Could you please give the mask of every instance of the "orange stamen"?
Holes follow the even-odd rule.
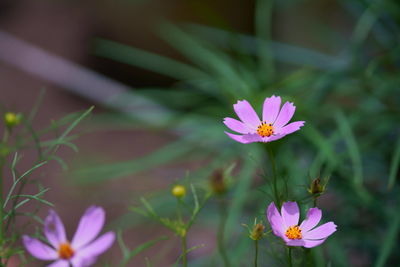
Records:
[[[58,250],[59,258],[67,260],[71,258],[74,254],[75,253],[74,251],[68,242],[67,243],[63,243],[60,245]]]
[[[302,237],[301,228],[300,230],[299,226],[295,225],[296,226],[290,226],[287,230],[285,234],[287,238],[292,239],[301,239]]]
[[[269,137],[274,134],[274,128],[271,123],[268,124],[263,121],[258,127],[257,129],[257,133],[262,137]]]

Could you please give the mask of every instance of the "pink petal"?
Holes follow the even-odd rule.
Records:
[[[66,260],[58,260],[56,261],[51,264],[46,266],[47,267],[69,267],[69,262]]]
[[[303,232],[307,232],[318,224],[321,219],[322,215],[322,211],[320,209],[316,208],[310,208],[307,213],[306,219],[301,223],[300,228]]]
[[[38,259],[43,260],[54,260],[58,258],[58,254],[57,253],[54,249],[35,238],[31,238],[28,236],[24,235],[23,238],[23,243],[27,251],[33,256]]]
[[[82,248],[77,252],[80,253],[76,256],[85,259],[89,259],[87,260],[94,258],[103,253],[108,249],[110,248],[113,243],[115,239],[115,233],[111,232],[107,232],[88,245]]]
[[[305,244],[304,240],[300,239],[289,239],[286,241],[286,245],[289,246],[304,246],[304,242]]]
[[[310,231],[306,232],[303,233],[303,239],[314,240],[324,239],[326,238],[335,232],[337,226],[332,222],[328,222]]]
[[[77,229],[71,243],[72,247],[76,250],[92,241],[99,233],[103,227],[105,219],[105,212],[102,207],[95,206],[91,206],[86,210],[84,214],[81,218]]]
[[[276,207],[273,201],[268,207],[267,210],[267,218],[271,226],[273,233],[278,236],[281,237],[283,236],[285,232],[285,228],[283,220]]]
[[[299,208],[296,202],[286,202],[282,205],[281,211],[282,217],[285,225],[287,229],[288,227],[298,225],[300,212],[299,214]]]
[[[281,98],[278,96],[274,96],[274,95],[269,98],[266,98],[263,105],[263,121],[265,121],[267,123],[274,123],[278,115],[281,103]]]
[[[294,132],[299,130],[302,126],[304,126],[305,121],[295,121],[297,122],[293,122],[279,129],[277,132],[278,133],[282,135],[285,135],[290,134]]]
[[[276,120],[273,124],[273,126],[277,128],[281,128],[287,124],[293,116],[296,108],[295,107],[293,104],[294,103],[286,102],[283,106]]]
[[[269,137],[264,137],[262,138],[262,142],[266,142],[264,143],[274,141],[280,139],[286,135],[282,135],[276,134],[278,135],[273,135]]]
[[[97,258],[95,257],[84,258],[79,256],[75,256],[71,259],[71,263],[73,267],[84,267],[93,265],[97,260]]]
[[[246,144],[256,142],[262,142],[263,140],[258,134],[254,134],[238,135],[232,134],[228,132],[225,131],[225,132],[229,137],[238,142]]]
[[[248,101],[244,100],[240,101],[239,101],[235,104],[233,106],[236,113],[243,123],[255,129],[256,128],[261,124],[261,122],[258,116]]]
[[[319,245],[323,243],[326,239],[322,239],[320,240],[304,240],[304,244],[303,246],[307,248],[311,248]]]
[[[53,210],[50,210],[48,215],[45,220],[44,229],[44,233],[47,239],[54,248],[58,248],[58,247],[60,243],[64,243],[68,240],[66,240],[66,235],[64,226],[60,218],[57,213]]]
[[[251,129],[243,123],[239,121],[232,118],[227,117],[226,119],[225,117],[223,122],[227,127],[236,132],[244,134],[253,133],[256,131]]]

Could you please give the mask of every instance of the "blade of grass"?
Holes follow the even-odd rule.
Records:
[[[400,138],[399,138],[396,145],[390,165],[390,169],[388,183],[388,190],[391,190],[393,187],[396,181],[396,179],[398,172],[400,160]]]
[[[363,170],[361,156],[359,148],[355,137],[352,130],[351,125],[349,121],[342,111],[338,110],[335,114],[335,118],[339,128],[339,130],[342,135],[343,139],[346,144],[350,158],[352,162],[353,172],[353,184],[355,188],[358,195],[368,202],[371,200],[371,196],[368,193],[364,187],[363,182]]]
[[[379,252],[377,260],[374,266],[377,267],[382,267],[387,266],[386,263],[398,239],[399,232],[400,226],[400,212],[396,211],[392,213],[395,214],[394,220],[391,216],[390,224],[388,227],[388,229],[384,238],[380,245],[381,249]]]
[[[143,50],[104,39],[98,39],[95,43],[94,53],[100,56],[131,65],[139,67],[174,78],[180,80],[194,79],[205,78],[207,75],[200,70],[188,65],[160,55]]]
[[[257,54],[259,58],[259,78],[264,80],[264,82],[271,81],[274,75],[274,70],[273,57],[272,50],[270,46],[271,40],[271,35],[272,13],[274,1],[272,0],[256,0],[255,17],[255,28],[257,39]]]

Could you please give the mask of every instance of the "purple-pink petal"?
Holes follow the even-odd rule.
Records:
[[[78,251],[79,255],[76,255],[79,257],[83,259],[89,259],[94,258],[101,254],[111,247],[115,239],[115,233],[111,232],[108,232],[102,235],[94,241],[86,246],[82,248]]]
[[[286,227],[287,228],[291,226],[298,225],[300,213],[299,212],[299,208],[296,202],[286,202],[282,204],[281,212],[282,218],[284,223]]]
[[[238,116],[244,124],[248,125],[253,128],[257,128],[260,124],[261,122],[257,114],[247,100],[242,100],[233,105],[235,111]]]
[[[85,267],[93,265],[97,260],[97,257],[86,257],[86,258],[78,256],[74,256],[71,260],[71,263],[73,267]]]
[[[273,126],[277,128],[281,128],[287,124],[293,116],[296,108],[295,107],[293,104],[294,103],[286,102],[283,106],[278,116],[273,125]]]
[[[54,210],[50,210],[48,215],[45,220],[44,227],[44,233],[47,239],[54,248],[58,248],[59,244],[67,242],[66,241],[66,235],[64,226],[60,218],[56,212]]]
[[[263,121],[267,123],[274,123],[278,115],[281,103],[281,98],[278,96],[274,96],[274,95],[270,97],[265,99],[263,106]]]
[[[326,239],[322,239],[320,240],[304,240],[304,244],[303,246],[307,248],[311,248],[319,245],[323,243]]]
[[[276,134],[277,135],[273,135],[269,137],[264,137],[262,138],[262,142],[269,142],[274,141],[280,139],[286,135],[282,135]]]
[[[310,208],[307,213],[306,219],[301,223],[300,228],[302,229],[303,233],[306,232],[307,232],[316,226],[320,221],[322,216],[322,212],[320,209],[316,208]]]
[[[33,256],[38,259],[43,260],[54,260],[58,258],[58,254],[57,253],[54,249],[35,238],[32,238],[28,236],[24,235],[23,238],[23,243],[27,251]]]
[[[300,239],[289,239],[286,241],[286,245],[291,246],[304,246],[304,242],[305,244],[304,240]]]
[[[93,240],[100,232],[103,227],[105,219],[105,212],[103,208],[96,206],[91,206],[86,210],[84,214],[81,218],[77,229],[71,243],[72,247],[76,250],[84,246]]]
[[[310,231],[306,232],[303,233],[303,239],[311,240],[315,240],[324,239],[326,238],[335,232],[337,226],[332,222],[328,222]]]
[[[225,131],[226,134],[232,139],[238,142],[246,144],[256,142],[261,142],[264,140],[257,134],[252,134],[238,135],[232,134],[228,132]]]
[[[281,237],[284,235],[285,231],[283,220],[274,203],[273,201],[268,207],[267,210],[267,218],[271,226],[272,230],[274,234]]]
[[[290,134],[294,132],[299,130],[302,126],[304,126],[305,121],[295,121],[297,122],[293,122],[283,127],[278,129],[277,133],[282,134],[280,135],[285,135]]]
[[[47,267],[69,267],[69,262],[66,260],[58,260],[46,266]]]
[[[249,127],[240,121],[237,120],[232,118],[227,117],[226,119],[225,117],[223,123],[229,128],[234,131],[239,133],[246,134],[253,132],[254,134],[255,130],[250,129]]]

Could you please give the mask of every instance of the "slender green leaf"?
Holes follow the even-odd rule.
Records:
[[[390,169],[388,183],[388,188],[389,190],[392,189],[396,181],[396,179],[398,172],[400,161],[400,138],[399,138],[395,147],[394,151],[390,165]]]

